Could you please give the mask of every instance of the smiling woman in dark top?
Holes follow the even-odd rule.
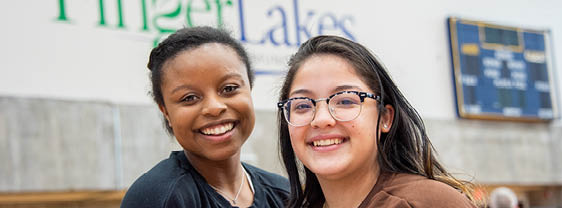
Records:
[[[240,162],[241,147],[250,135],[254,127],[255,119],[251,93],[253,74],[247,54],[241,45],[226,32],[209,27],[195,27],[178,30],[152,50],[148,65],[151,72],[152,92],[155,101],[162,113],[167,130],[174,135],[179,144],[183,147],[183,151],[172,152],[169,158],[161,162],[134,182],[126,194],[121,205],[125,208],[154,207],[284,207],[288,194],[289,187],[287,179]]]

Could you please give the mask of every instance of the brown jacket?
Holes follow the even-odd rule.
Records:
[[[422,176],[411,174],[381,173],[376,184],[362,203],[359,208],[383,207],[402,208],[440,208],[438,207],[449,208],[455,207],[464,208],[477,208],[474,204],[469,201],[469,199],[450,186],[438,181],[429,179]]]

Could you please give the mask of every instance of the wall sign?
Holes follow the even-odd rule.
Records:
[[[557,114],[552,92],[553,86],[549,53],[549,33],[545,31],[533,30],[491,24],[482,22],[453,18],[449,18],[448,22],[457,108],[459,116],[465,118],[535,121],[547,121],[553,119]]]

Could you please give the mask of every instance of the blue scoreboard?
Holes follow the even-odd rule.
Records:
[[[454,81],[458,115],[465,118],[534,121],[547,121],[553,119],[557,114],[553,96],[553,85],[549,52],[549,33],[545,31],[531,30],[513,27],[503,26],[455,18],[450,17],[448,21]]]

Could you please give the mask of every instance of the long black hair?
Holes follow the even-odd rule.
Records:
[[[155,47],[151,52],[147,66],[151,72],[150,75],[152,87],[152,96],[156,104],[163,106],[164,104],[161,88],[162,83],[163,66],[167,61],[172,59],[181,52],[184,51],[194,49],[206,43],[219,43],[230,47],[234,50],[246,67],[247,73],[251,88],[253,85],[254,75],[248,55],[241,43],[236,40],[227,32],[221,29],[205,26],[198,27],[184,28],[176,31]],[[164,125],[169,133],[172,134],[172,130],[168,123],[168,119],[163,119]]]
[[[392,80],[385,68],[377,58],[370,53],[368,49],[357,43],[347,39],[335,36],[317,36],[303,43],[297,52],[289,60],[289,69],[280,93],[280,101],[287,99],[295,74],[303,63],[311,56],[323,54],[331,54],[345,59],[351,64],[358,75],[381,100],[378,106],[379,112],[377,122],[374,126],[378,132],[381,114],[386,113],[385,105],[391,105],[395,110],[392,126],[388,133],[382,133],[380,138],[372,138],[377,140],[377,149],[378,153],[377,160],[381,172],[404,173],[415,174],[443,182],[465,193],[472,199],[470,183],[458,180],[449,174],[437,160],[433,153],[433,147],[426,133],[424,124],[418,113],[409,103]],[[281,108],[278,112],[279,137],[281,156],[291,184],[291,198],[288,204],[289,207],[319,207],[324,203],[325,199],[316,175],[298,161],[292,148],[288,126]],[[304,172],[304,191],[301,180],[301,172]]]

